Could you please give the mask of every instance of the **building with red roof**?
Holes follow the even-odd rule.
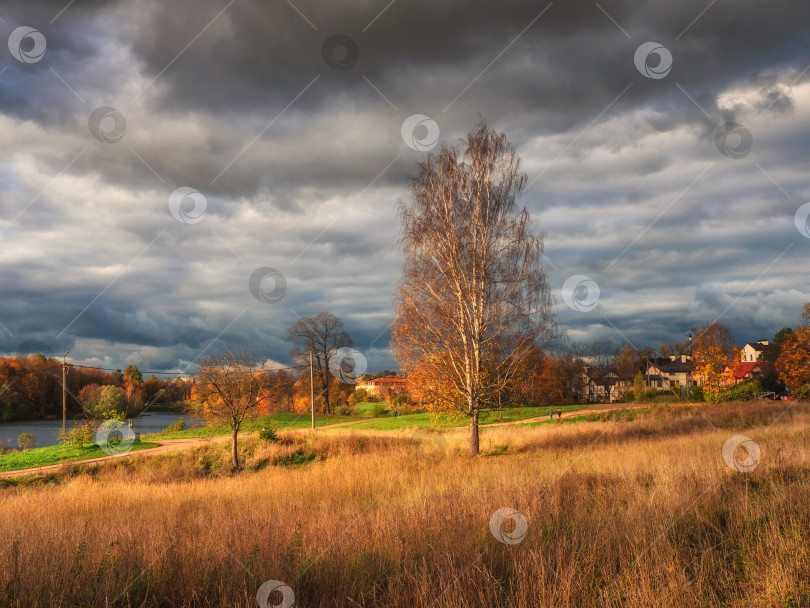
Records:
[[[386,390],[396,393],[402,393],[406,391],[407,387],[407,379],[389,375],[388,377],[369,379],[357,385],[356,389],[364,389],[370,394],[379,394]]]
[[[762,368],[759,361],[755,360],[756,361],[746,361],[738,363],[733,370],[734,379],[736,384],[762,376]],[[729,371],[730,368],[727,366],[725,371]]]

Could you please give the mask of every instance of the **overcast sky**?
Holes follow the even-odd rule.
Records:
[[[483,117],[517,147],[529,185],[521,199],[546,236],[546,258],[558,313],[572,340],[608,340],[640,346],[682,339],[689,328],[719,319],[729,324],[740,342],[770,337],[778,328],[798,323],[801,304],[810,299],[807,277],[810,152],[810,4],[793,0],[716,0],[568,2],[372,0],[350,2],[215,0],[26,2],[0,6],[0,240],[0,351],[12,354],[40,340],[60,357],[69,348],[73,362],[117,368],[134,363],[147,370],[187,370],[200,355],[241,347],[283,364],[291,359],[285,331],[297,318],[328,310],[342,318],[372,372],[394,365],[388,346],[395,288],[401,269],[396,204],[407,197],[406,179],[437,141],[455,142]]]

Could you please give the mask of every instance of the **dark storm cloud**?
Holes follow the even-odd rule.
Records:
[[[160,77],[158,101],[178,109],[199,108],[219,112],[249,111],[264,114],[293,97],[317,73],[325,79],[296,105],[300,109],[320,109],[349,102],[340,93],[349,92],[354,98],[372,92],[360,76],[367,75],[395,102],[446,105],[499,53],[543,12],[491,71],[459,101],[475,97],[475,105],[500,103],[521,113],[540,108],[544,118],[557,118],[546,127],[555,130],[583,119],[577,112],[602,108],[631,80],[639,85],[620,103],[626,107],[663,96],[681,94],[641,78],[629,59],[641,41],[655,40],[667,46],[676,57],[670,77],[689,89],[698,102],[712,110],[711,94],[742,78],[755,78],[759,72],[782,64],[803,68],[810,52],[803,41],[810,5],[781,2],[720,3],[691,23],[706,7],[704,2],[656,3],[605,3],[605,8],[633,38],[628,39],[590,2],[581,1],[532,6],[523,2],[397,2],[371,23],[386,3],[369,2],[328,6],[312,1],[295,4],[318,28],[317,32],[287,3],[232,5],[211,27],[211,34],[202,38]],[[136,4],[130,9],[132,45],[147,74],[157,76],[191,39],[222,11],[224,2],[193,2],[194,10],[178,10],[177,3]],[[356,40],[360,51],[358,65],[344,73],[330,70],[321,59],[321,44],[331,33],[344,33]],[[494,84],[508,84],[508,95],[500,88]]]

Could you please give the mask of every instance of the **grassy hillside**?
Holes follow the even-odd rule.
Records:
[[[191,451],[119,461],[87,473],[81,468],[40,481],[9,484],[0,493],[0,537],[12,540],[0,557],[0,605],[45,605],[57,608],[91,605],[203,607],[256,605],[256,593],[266,580],[289,584],[298,606],[429,607],[624,607],[675,606],[686,608],[767,606],[798,607],[810,604],[810,406],[772,403],[723,404],[706,409],[657,407],[630,418],[555,425],[489,427],[482,435],[482,456],[466,457],[466,429],[332,432],[284,431],[280,442],[266,443],[251,435],[242,441],[246,468],[236,474],[229,469],[227,444],[212,443]],[[746,474],[727,466],[720,452],[731,435],[746,434],[761,446],[761,461]],[[515,508],[526,523],[525,535],[512,545],[499,541],[514,531],[510,524],[492,528],[493,517],[501,508]]]

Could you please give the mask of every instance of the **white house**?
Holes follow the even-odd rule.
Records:
[[[743,348],[741,352],[741,362],[751,362],[760,360],[763,352],[769,344],[768,340],[761,340],[751,343],[747,343]]]

